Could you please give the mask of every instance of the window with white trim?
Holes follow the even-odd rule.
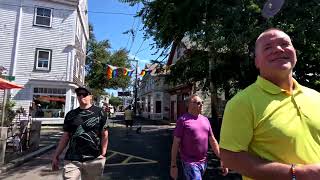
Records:
[[[36,53],[35,66],[35,70],[43,70],[48,71],[51,69],[50,65],[51,67],[52,51],[53,50],[45,49],[36,49]]]
[[[76,59],[76,77],[79,77],[79,73],[80,65],[79,59]]]
[[[52,13],[53,9],[40,7],[35,7],[34,21],[34,25],[47,27],[51,27],[52,23]]]

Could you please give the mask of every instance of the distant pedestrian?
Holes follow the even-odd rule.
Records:
[[[130,128],[132,128],[133,124],[133,112],[131,108],[131,105],[129,105],[126,109],[124,113],[125,119],[125,124],[127,129],[130,125]]]
[[[171,153],[171,161],[170,174],[173,179],[177,179],[178,173],[177,165],[176,160],[178,151],[179,151],[182,163],[183,173],[186,179],[187,180],[201,180],[207,166],[207,161],[208,141],[212,149],[217,157],[220,157],[219,146],[213,134],[209,120],[205,116],[201,115],[202,108],[203,102],[199,96],[195,95],[191,95],[189,99],[188,106],[188,113],[187,113],[180,117],[177,121],[176,127],[174,131],[174,136]],[[222,168],[223,175],[226,175],[228,172],[228,168]]]
[[[59,170],[59,157],[68,144],[70,144],[65,156],[65,160],[63,172],[63,179],[68,179],[73,180],[77,179],[88,180],[92,180],[101,179],[106,159],[105,157],[107,152],[108,142],[108,134],[106,117],[102,109],[91,104],[92,96],[90,90],[84,87],[80,87],[75,90],[80,106],[77,108],[68,112],[65,118],[63,127],[64,133],[61,138],[52,160],[52,170]]]

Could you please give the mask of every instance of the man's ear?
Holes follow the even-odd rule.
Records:
[[[259,59],[255,56],[255,60],[254,58],[256,68],[259,69],[259,65],[260,67],[259,63],[260,63]]]

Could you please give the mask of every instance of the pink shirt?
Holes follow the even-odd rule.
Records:
[[[180,154],[182,161],[187,162],[201,162],[206,161],[208,148],[208,138],[213,134],[212,131],[209,120],[205,116],[201,115],[196,116],[189,114],[185,114],[177,120],[176,127],[174,131],[174,136],[175,136],[181,139],[180,148]]]

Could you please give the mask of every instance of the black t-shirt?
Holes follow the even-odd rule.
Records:
[[[101,132],[107,129],[107,124],[106,117],[102,109],[93,105],[87,109],[82,109],[78,108],[68,112],[65,118],[64,123],[63,130],[70,133],[71,135],[69,142],[69,147],[67,151],[65,156],[65,160],[77,161],[81,161],[81,162],[94,159],[101,154]]]

